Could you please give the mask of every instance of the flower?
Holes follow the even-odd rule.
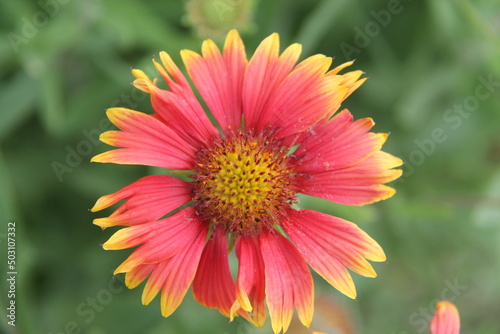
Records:
[[[125,225],[103,244],[103,249],[114,250],[137,247],[114,273],[125,273],[126,286],[132,289],[148,278],[142,296],[142,304],[148,304],[161,291],[162,316],[169,316],[178,307],[190,286],[197,301],[231,318],[242,316],[259,327],[265,322],[267,304],[274,333],[287,330],[295,307],[301,322],[309,327],[313,313],[313,280],[308,265],[338,290],[352,298],[357,294],[348,268],[362,276],[375,277],[376,273],[368,261],[384,261],[386,257],[381,247],[361,229],[351,222],[315,211],[296,209],[297,194],[301,193],[348,205],[363,205],[391,197],[396,191],[383,184],[399,177],[401,160],[380,150],[388,135],[369,132],[374,124],[370,118],[355,120],[346,109],[334,115],[343,100],[364,82],[361,70],[339,75],[352,61],[329,70],[332,59],[323,55],[314,55],[296,64],[302,50],[299,44],[292,44],[279,55],[279,34],[272,34],[261,43],[248,62],[240,35],[233,29],[227,34],[222,54],[213,41],[207,39],[202,45],[202,55],[183,49],[181,55],[190,77],[216,122],[211,122],[182,72],[165,52],[160,53],[161,64],[153,60],[154,65],[167,84],[168,90],[162,89],[141,70],[132,70],[135,87],[150,94],[155,113],[151,115],[124,108],[107,109],[108,118],[121,130],[102,133],[101,141],[120,148],[94,156],[93,162],[146,165],[184,171],[190,176],[185,180],[168,175],[149,175],[112,194],[101,197],[91,211],[98,211],[125,200],[109,217],[95,219],[94,223],[104,228]],[[238,262],[238,270],[235,282],[230,272],[228,254],[234,247]]]
[[[446,301],[439,301],[437,305],[436,311],[431,321],[430,330],[431,328],[431,334],[459,334],[460,330],[460,322],[459,315],[458,311],[456,307],[453,303]]]

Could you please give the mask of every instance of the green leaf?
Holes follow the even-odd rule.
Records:
[[[52,134],[57,134],[63,131],[66,118],[65,106],[63,100],[63,94],[64,90],[63,86],[61,73],[59,72],[47,70],[40,78],[41,94],[40,96],[41,100],[41,108],[40,110],[43,121],[47,131]]]
[[[484,198],[478,202],[473,216],[476,223],[483,226],[492,226],[490,227],[498,226],[498,222],[500,221],[500,212],[499,208],[500,200],[500,168],[492,178],[484,194]]]
[[[0,140],[3,140],[7,136],[28,117],[30,113],[34,110],[33,107],[35,103],[38,92],[37,84],[26,74],[20,71],[11,81],[6,84],[4,88],[0,90]]]
[[[344,14],[344,9],[351,3],[348,1],[337,1],[325,0],[319,4],[311,14],[305,19],[304,23],[300,29],[296,40],[303,44],[303,54],[310,54],[312,50],[316,48],[318,43],[320,42],[324,35],[331,31],[330,28],[340,15]]]

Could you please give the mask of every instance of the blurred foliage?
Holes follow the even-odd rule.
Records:
[[[252,18],[255,5],[255,0],[190,0],[186,3],[185,10],[186,8],[185,22],[196,31],[196,33],[202,38],[206,37],[214,39],[223,39],[228,30],[237,28],[240,33],[248,31],[252,28]]]
[[[499,333],[500,219],[500,14],[496,0],[439,0],[417,1],[279,0],[255,2],[252,28],[243,35],[249,55],[263,38],[275,31],[280,33],[282,46],[297,42],[304,44],[304,57],[317,53],[335,56],[335,65],[356,57],[355,68],[364,70],[370,79],[343,104],[357,117],[373,117],[377,124],[376,131],[392,133],[384,149],[405,159],[404,176],[393,184],[399,193],[388,201],[365,207],[344,207],[304,196],[300,205],[355,221],[381,244],[389,257],[387,263],[375,264],[378,279],[355,278],[358,288],[358,301],[351,301],[316,277],[316,292],[341,304],[360,333],[424,333],[436,299],[449,298],[460,308],[463,333]],[[263,329],[256,329],[239,320],[231,323],[217,312],[198,305],[189,294],[179,309],[168,320],[161,317],[157,300],[147,307],[140,305],[141,288],[130,290],[122,287],[123,276],[112,277],[112,272],[129,252],[104,252],[100,246],[114,231],[102,231],[91,224],[96,215],[87,211],[100,195],[111,193],[144,175],[159,171],[144,167],[89,164],[90,157],[109,148],[97,142],[98,134],[110,127],[103,110],[112,106],[123,106],[147,112],[152,111],[147,97],[130,86],[129,67],[140,68],[155,77],[150,58],[165,49],[179,62],[179,49],[199,50],[201,41],[188,22],[183,1],[96,0],[82,1],[60,0],[0,1],[0,222],[0,246],[3,254],[6,247],[5,230],[8,221],[16,221],[18,246],[17,327],[6,325],[4,271],[1,280],[1,325],[5,333],[270,333],[269,320]],[[232,0],[220,0],[225,9]]]

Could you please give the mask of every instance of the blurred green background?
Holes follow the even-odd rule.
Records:
[[[185,48],[199,51],[202,39],[211,34],[219,42],[229,26],[240,26],[249,56],[262,39],[273,32],[280,32],[282,46],[297,42],[304,44],[303,58],[317,52],[336,57],[333,65],[357,58],[354,68],[364,70],[370,79],[343,104],[357,117],[374,117],[377,132],[392,132],[384,149],[404,159],[404,176],[393,184],[399,193],[388,201],[364,207],[346,207],[304,197],[300,205],[355,221],[384,247],[389,261],[374,265],[380,277],[372,280],[354,275],[358,290],[357,301],[349,300],[316,276],[316,293],[337,306],[318,308],[313,327],[331,333],[352,333],[348,330],[333,332],[343,322],[353,322],[357,333],[425,333],[437,299],[447,298],[460,309],[463,333],[500,333],[498,318],[500,308],[500,13],[497,0],[360,1],[337,0],[311,1],[301,0],[259,1],[226,0],[200,1],[187,6],[183,1],[88,0],[0,1],[0,236],[1,260],[0,333],[222,333],[270,333],[269,320],[261,330],[238,320],[230,324],[219,312],[199,306],[189,293],[180,308],[167,320],[161,317],[157,298],[150,306],[141,306],[142,287],[130,291],[123,287],[123,275],[113,278],[112,271],[131,251],[106,252],[99,246],[114,232],[91,225],[93,219],[105,215],[88,212],[98,197],[115,191],[142,176],[161,171],[146,167],[88,163],[91,157],[110,148],[95,139],[109,127],[104,111],[107,107],[120,106],[151,112],[148,97],[131,86],[130,67],[141,68],[154,77],[150,59],[164,49],[180,62],[179,51]],[[6,237],[8,221],[16,221],[17,252],[16,327],[7,326]],[[303,333],[292,328],[289,333]]]

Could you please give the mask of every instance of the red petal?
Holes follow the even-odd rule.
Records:
[[[157,264],[143,264],[136,267],[130,271],[126,273],[125,278],[125,283],[128,288],[132,289],[136,287],[144,281],[151,273],[157,266]]]
[[[242,94],[243,94],[243,110],[246,126],[256,132],[262,131],[261,123],[262,117],[262,111],[275,90],[279,86],[295,65],[301,53],[301,46],[297,44],[290,45],[279,57],[279,35],[275,33],[263,40],[256,50],[248,65],[245,75]]]
[[[256,128],[259,130],[269,125],[276,129],[276,134],[279,139],[308,129],[323,119],[328,119],[337,111],[342,101],[363,83],[365,79],[359,79],[363,72],[359,71],[349,72],[343,75],[337,75],[338,69],[327,72],[331,62],[331,58],[320,55],[314,55],[301,62],[284,78],[279,78],[283,81],[271,91],[268,99],[259,111],[260,116]]]
[[[163,175],[153,175],[144,177],[133,183],[112,194],[104,196],[99,199],[91,210],[93,212],[102,210],[122,200],[126,200],[110,217],[94,219],[94,224],[98,225],[104,228],[117,225],[135,225],[153,221],[158,219],[191,200],[190,189],[189,184],[181,180],[171,176]]]
[[[111,122],[124,131],[109,131],[102,134],[100,140],[110,145],[124,148],[103,153],[93,157],[91,161],[96,162],[101,162],[125,164],[134,164],[154,166],[175,169],[189,169],[192,167],[196,149],[178,136],[174,131],[152,116],[132,110],[123,108],[112,108],[107,110],[107,114]]]
[[[163,316],[167,317],[173,313],[182,301],[194,278],[199,261],[205,242],[206,236],[208,232],[206,226],[200,230],[198,234],[190,243],[184,244],[184,247],[174,256],[165,261],[156,264],[154,269],[145,286],[142,297],[143,304],[148,305],[161,289],[161,311]]]
[[[157,69],[163,77],[169,87],[170,91],[159,89],[155,89],[151,91],[151,99],[153,107],[159,118],[187,142],[196,147],[203,143],[207,143],[214,137],[218,136],[218,132],[211,122],[200,104],[187,80],[180,70],[175,64],[167,53],[161,51],[160,56],[162,64],[154,62]]]
[[[348,72],[342,75],[338,75],[337,73],[344,68],[353,64],[353,62],[349,62],[338,66],[332,70],[327,73],[326,76],[330,76],[336,78],[334,79],[337,83],[337,85],[344,86],[348,88],[346,94],[343,98],[344,100],[349,96],[367,80],[367,78],[358,79],[365,73],[359,70]],[[333,109],[331,113],[328,114],[327,119],[331,118],[332,114],[340,107],[340,103],[336,108]]]
[[[103,246],[106,249],[120,249],[134,247],[142,243],[115,271],[115,273],[127,272],[144,263],[155,263],[163,261],[179,253],[187,244],[191,244],[206,227],[195,213],[193,207],[188,207],[177,212],[170,217],[157,221],[145,224],[138,225],[122,229],[115,233]]]
[[[240,125],[242,113],[242,102],[241,102],[243,78],[247,62],[243,43],[239,35],[235,29],[228,33],[224,49],[223,56],[213,41],[207,39],[202,46],[202,51],[203,57],[189,50],[183,50],[181,54],[189,74],[207,105],[223,130],[229,128],[238,129]]]
[[[254,324],[259,327],[263,325],[266,319],[265,300],[265,286],[264,265],[258,239],[251,237],[239,237],[236,242],[236,254],[239,260],[239,264],[238,275],[236,285],[236,300],[231,309],[231,316],[241,308],[251,313]]]
[[[363,205],[386,199],[394,195],[395,191],[393,188],[383,185],[383,183],[389,182],[397,178],[401,175],[402,171],[394,168],[402,164],[401,160],[389,154],[382,151],[378,151],[366,159],[357,164],[337,170],[315,173],[311,173],[308,178],[303,178],[298,186],[301,193],[326,199],[337,203],[349,205]]]
[[[376,151],[380,150],[388,135],[384,134],[367,133],[375,123],[368,118],[358,120],[353,122],[352,116],[348,110],[343,110],[329,121],[325,122],[311,130],[310,135],[302,141],[294,154],[301,159],[298,159],[299,164],[296,170],[301,173],[309,173],[339,169],[352,165],[361,161]]]
[[[300,320],[305,326],[309,326],[313,315],[313,281],[310,271],[301,255],[293,245],[284,237],[278,233],[264,233],[260,235],[260,243],[265,269],[265,287],[272,328],[276,334],[283,329],[283,333],[287,330],[292,318],[294,305],[296,306],[298,314]]]
[[[300,132],[310,127],[315,124],[336,106],[338,106],[347,92],[347,88],[342,86],[337,85],[333,77],[326,77],[324,76],[331,63],[331,58],[320,55],[315,55],[303,61],[292,70],[273,93],[268,102],[263,109],[260,119],[259,127],[262,128],[268,124],[278,129],[279,136],[281,137]]]
[[[459,334],[460,330],[460,320],[458,311],[454,304],[447,301],[441,301],[437,304],[437,308],[433,318],[432,318],[430,327],[431,331],[431,334]]]
[[[375,277],[376,275],[373,269],[366,259],[374,261],[385,261],[385,255],[380,246],[362,230],[354,224],[339,218],[308,210],[294,210],[289,213],[290,220],[281,222],[283,227],[309,265],[334,287],[351,298],[356,298],[355,286],[349,273],[344,267],[348,267],[363,276]]]
[[[236,298],[235,293],[235,284],[231,275],[229,267],[228,256],[227,237],[221,232],[215,229],[211,238],[207,243],[200,260],[196,276],[193,282],[193,293],[196,300],[201,304],[210,308],[216,308],[224,315],[230,317],[230,309]],[[249,318],[245,312],[240,312],[245,318]]]

